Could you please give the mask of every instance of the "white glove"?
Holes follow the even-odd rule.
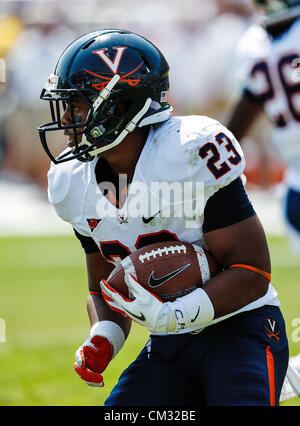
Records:
[[[111,308],[125,316],[129,317],[136,322],[148,328],[150,331],[158,333],[165,333],[169,331],[175,331],[175,327],[176,325],[169,306],[160,299],[160,298],[144,288],[139,284],[135,277],[127,273],[124,278],[124,281],[135,298],[134,300],[128,299],[116,290],[114,289],[103,279],[100,283],[104,299]]]
[[[144,288],[132,274],[125,274],[124,280],[135,299],[133,300],[127,298],[119,292],[111,287],[106,281],[102,280],[100,284],[101,286],[104,299],[109,306],[114,310],[119,312],[123,315],[129,317],[136,322],[148,328],[148,330],[154,333],[159,333],[176,332],[190,327],[197,328],[199,324],[204,325],[214,319],[214,308],[208,296],[204,290],[199,288],[188,294],[182,297],[177,298],[174,302],[164,302],[157,296]]]

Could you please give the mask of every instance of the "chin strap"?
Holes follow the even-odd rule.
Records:
[[[93,115],[97,111],[101,104],[110,96],[111,92],[114,87],[118,82],[120,79],[120,75],[116,74],[114,76],[109,82],[100,92],[93,104],[92,107]],[[78,145],[78,147],[85,145],[90,146],[92,145],[87,139],[85,135],[83,133],[81,142]],[[99,135],[100,135],[101,130],[97,128]],[[89,153],[93,156],[94,154]]]

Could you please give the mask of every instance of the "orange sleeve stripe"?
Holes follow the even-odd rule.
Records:
[[[99,295],[103,294],[100,292],[90,291],[90,293],[89,291],[90,295],[95,295],[93,294]]]
[[[273,355],[270,350],[270,349],[269,345],[266,349],[267,364],[268,372],[269,383],[270,399],[270,403],[271,407],[276,405],[275,388],[275,376],[274,359]]]
[[[271,274],[260,269],[255,267],[243,264],[233,264],[235,265],[231,265],[230,268],[237,267],[238,267],[250,270],[255,272],[263,276],[268,279],[269,283],[271,280]]]

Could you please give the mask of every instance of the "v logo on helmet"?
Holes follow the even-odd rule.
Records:
[[[124,52],[127,47],[114,47],[114,48],[117,52],[115,56],[113,61],[107,56],[105,52],[108,49],[102,49],[94,51],[92,52],[98,55],[106,64],[113,72],[116,75],[121,59]]]

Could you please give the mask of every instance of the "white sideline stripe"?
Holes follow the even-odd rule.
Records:
[[[198,263],[200,268],[201,273],[202,281],[203,284],[209,280],[210,278],[210,271],[209,266],[204,250],[200,247],[193,244],[193,246],[197,254]]]

